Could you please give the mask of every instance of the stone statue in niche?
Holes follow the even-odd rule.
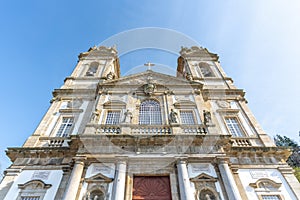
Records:
[[[109,72],[106,76],[107,81],[108,80],[111,80],[115,78],[115,74],[113,72]]]
[[[174,123],[178,123],[177,120],[177,115],[178,115],[172,108],[171,111],[169,115],[169,120],[171,124]]]
[[[204,125],[206,125],[206,126],[210,124],[211,124],[211,113],[209,111],[203,110]]]
[[[128,111],[130,110],[128,108],[124,114],[123,124],[124,123],[131,123],[133,116],[132,112]]]

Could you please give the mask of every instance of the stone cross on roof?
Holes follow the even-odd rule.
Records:
[[[154,66],[155,64],[148,62],[143,65],[148,67],[148,69],[146,70],[151,70],[151,66]]]

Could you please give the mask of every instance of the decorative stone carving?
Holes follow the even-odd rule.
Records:
[[[218,55],[216,54],[211,53],[205,48],[200,47],[196,46],[192,46],[191,48],[183,47],[181,47],[181,49],[180,53],[183,58],[193,57],[197,57],[200,58],[200,57],[211,60],[217,61],[218,59]]]
[[[193,166],[192,167],[192,172],[195,173],[205,172],[210,173],[211,171],[209,167],[209,164],[199,164],[201,165]]]
[[[191,73],[187,73],[186,75],[186,79],[190,81],[193,81],[193,77]]]
[[[144,93],[147,95],[152,95],[156,90],[156,85],[153,83],[148,83],[143,86],[144,90]]]
[[[265,171],[251,170],[250,171],[250,175],[251,175],[253,179],[264,178],[265,178],[269,177],[268,173]]]
[[[226,101],[222,100],[218,100],[217,103],[217,105],[221,108],[230,108],[230,103]]]
[[[49,176],[51,171],[35,171],[32,176],[31,179],[38,179],[47,180]]]
[[[80,108],[83,102],[82,99],[79,99],[78,98],[68,101],[67,106],[67,108],[71,108],[72,109],[76,108]]]
[[[250,186],[256,189],[256,188],[260,188],[267,191],[275,191],[279,189],[281,187],[282,183],[278,183],[272,180],[266,178],[262,178],[258,180],[254,183],[250,183],[249,186]]]
[[[196,177],[189,179],[195,184],[196,192],[196,193],[198,197],[197,199],[204,200],[211,200],[209,199],[219,200],[220,198],[218,193],[216,190],[215,182],[219,181],[215,178],[204,173],[202,173]]]
[[[106,79],[109,80],[115,79],[115,74],[113,72],[109,72],[106,76]]]

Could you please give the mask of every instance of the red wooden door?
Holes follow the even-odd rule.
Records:
[[[171,200],[171,192],[169,176],[135,176],[133,180],[133,200]]]

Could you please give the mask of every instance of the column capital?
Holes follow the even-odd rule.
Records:
[[[231,172],[232,171],[234,174],[238,174],[239,166],[237,165],[230,165]]]
[[[187,164],[188,162],[188,157],[175,157],[176,159],[176,164]]]
[[[23,168],[9,168],[5,170],[4,173],[5,176],[16,176],[21,173],[22,169]]]
[[[229,164],[229,157],[216,157],[216,160],[215,160],[217,164]]]
[[[115,163],[118,164],[127,164],[128,160],[128,157],[126,156],[117,156],[115,157],[116,159]]]
[[[79,164],[84,165],[84,163],[87,159],[87,157],[85,156],[76,156],[74,157],[73,158],[74,164]]]

